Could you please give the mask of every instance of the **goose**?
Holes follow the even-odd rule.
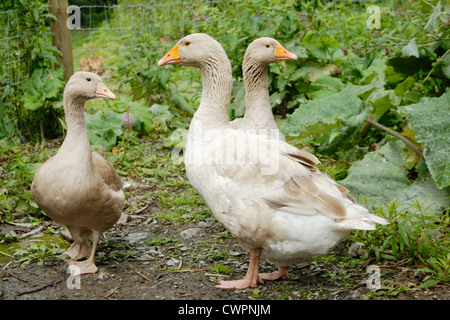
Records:
[[[199,106],[190,123],[184,155],[184,159],[187,176],[190,182],[211,209],[216,218],[238,241],[241,247],[250,253],[250,260],[246,274],[243,279],[219,282],[217,287],[223,289],[243,289],[257,286],[258,282],[288,277],[288,267],[305,258],[326,253],[354,229],[373,230],[376,224],[386,224],[387,220],[370,213],[350,196],[349,191],[321,173],[316,166],[319,162],[315,156],[278,139],[234,129],[229,125],[228,112],[233,81],[230,62],[221,44],[207,34],[195,33],[183,38],[158,62],[159,66],[175,64],[200,68],[202,76],[202,93]],[[272,273],[259,273],[258,267],[260,259],[267,259],[279,267]]]
[[[285,142],[285,138],[278,128],[273,117],[272,108],[270,103],[267,79],[267,73],[269,64],[279,61],[288,60],[296,60],[297,56],[283,47],[277,40],[269,37],[263,37],[255,40],[249,45],[245,53],[242,67],[246,93],[246,110],[243,118],[237,118],[230,122],[231,127],[236,129],[253,130],[260,134],[265,134],[272,137],[277,137]]]
[[[94,262],[95,252],[102,233],[111,228],[121,216],[125,199],[122,182],[114,167],[97,153],[92,152],[84,115],[84,106],[86,101],[96,98],[116,99],[116,97],[105,85],[100,77],[93,73],[80,71],[73,74],[66,84],[63,97],[67,128],[67,134],[58,152],[41,166],[35,174],[31,187],[31,192],[34,200],[45,213],[53,220],[68,227],[74,241],[65,253],[72,259],[67,261],[72,274],[95,273],[98,269]],[[88,240],[92,237],[93,241],[93,249],[89,248]],[[87,261],[75,261],[88,255]]]

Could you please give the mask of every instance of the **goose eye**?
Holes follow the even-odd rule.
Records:
[[[86,80],[90,82],[91,80],[91,78],[86,78]]]
[[[188,46],[192,43],[188,41],[186,43],[185,41],[185,46]]]
[[[270,48],[270,45],[268,44],[266,44],[266,48]]]

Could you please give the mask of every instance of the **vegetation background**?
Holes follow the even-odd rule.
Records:
[[[272,64],[269,68],[270,101],[280,127],[290,143],[315,154],[321,161],[320,169],[350,189],[359,201],[392,222],[372,232],[356,232],[349,239],[347,244],[363,243],[369,256],[377,260],[405,261],[421,270],[421,287],[426,288],[447,282],[450,278],[449,226],[450,164],[450,31],[449,4],[438,0],[390,1],[271,1],[253,0],[176,2],[125,0],[95,1],[73,0],[69,4],[81,6],[82,30],[71,30],[75,69],[80,70],[80,59],[101,55],[103,62],[96,70],[119,98],[115,101],[90,101],[85,109],[92,147],[114,164],[123,179],[180,187],[177,176],[184,174],[183,164],[172,156],[181,153],[189,122],[199,103],[201,91],[200,73],[194,68],[157,67],[157,62],[182,36],[195,32],[207,32],[222,44],[232,63],[234,84],[229,120],[245,114],[244,89],[241,65],[246,47],[257,37],[272,36],[299,56],[299,60]],[[32,199],[29,189],[35,171],[41,163],[55,153],[64,135],[65,125],[62,103],[63,71],[57,48],[52,46],[48,23],[52,18],[44,0],[7,0],[0,4],[0,182],[0,226],[19,224],[35,227],[48,219]],[[7,254],[0,257],[8,261],[8,255],[29,263],[36,257],[30,253],[46,248],[35,248],[20,251],[15,245],[21,238],[13,231],[1,233],[0,250]],[[189,222],[214,218],[199,197],[196,204],[202,208],[188,217]],[[149,156],[141,152],[143,141],[160,144],[160,153]],[[169,203],[166,209],[174,216],[161,218],[181,222],[177,202]],[[136,210],[131,196],[127,211]]]

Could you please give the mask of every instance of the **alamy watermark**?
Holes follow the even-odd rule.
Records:
[[[280,151],[280,132],[276,129],[245,130],[245,134],[240,134],[239,130],[216,129],[210,128],[204,129],[201,121],[194,119],[195,125],[191,125],[189,134],[174,132],[171,137],[172,141],[178,142],[172,150],[171,158],[174,163],[180,164],[183,160],[186,166],[215,166],[218,171],[221,165],[223,170],[232,165],[256,165],[263,175],[272,175],[277,173],[279,169]]]
[[[68,17],[67,22],[67,26],[70,30],[77,29],[81,29],[81,14],[80,7],[75,5],[69,5],[67,9]]]
[[[375,265],[369,265],[367,268],[366,272],[370,274],[367,280],[366,281],[367,288],[371,290],[377,290],[381,289],[381,274],[380,267],[379,267]]]
[[[70,273],[70,275],[66,281],[66,285],[68,289],[81,289],[81,276],[80,267],[79,267],[75,265],[72,265],[67,268],[67,273]]]
[[[380,29],[381,27],[381,10],[379,6],[375,5],[372,5],[367,8],[367,12],[370,14],[371,14],[366,21],[366,24],[369,29]]]

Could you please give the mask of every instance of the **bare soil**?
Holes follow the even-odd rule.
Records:
[[[223,228],[216,222],[197,224],[159,223],[155,221],[148,223],[140,223],[149,219],[147,212],[141,212],[138,218],[134,218],[135,222],[117,226],[106,234],[101,242],[98,252],[100,256],[111,256],[114,244],[126,244],[127,248],[137,254],[121,262],[108,258],[96,263],[100,270],[94,274],[81,275],[78,282],[68,273],[66,262],[55,257],[46,257],[42,266],[34,262],[23,268],[17,262],[0,264],[0,299],[13,300],[53,299],[98,300],[220,300],[282,299],[297,300],[325,299],[330,300],[361,300],[371,291],[368,287],[366,281],[369,275],[366,271],[370,260],[361,265],[340,270],[337,263],[306,261],[291,268],[289,280],[267,281],[254,289],[242,290],[222,290],[214,287],[218,279],[235,278],[243,277],[246,271],[248,255],[242,251],[234,238],[216,242],[214,249],[207,249],[203,244],[213,236],[223,233]],[[450,296],[448,284],[438,285],[429,289],[419,289],[418,271],[398,264],[379,265],[381,272],[381,290],[372,291],[378,299],[401,300],[407,299],[436,300],[448,300]],[[233,271],[227,275],[216,274],[209,269],[214,263],[201,259],[208,256],[208,250],[218,252],[222,250],[230,251],[234,256],[220,263],[232,267]],[[175,238],[177,246],[149,246],[144,244],[145,239],[158,237]],[[271,272],[276,267],[263,260],[260,266],[262,272]],[[334,252],[337,257],[348,254],[344,245],[339,245]],[[199,253],[203,257],[195,260],[189,257]],[[193,236],[182,232],[189,229],[194,231]],[[383,289],[383,284],[389,284],[390,289]],[[339,278],[338,274],[345,274],[345,279]]]

